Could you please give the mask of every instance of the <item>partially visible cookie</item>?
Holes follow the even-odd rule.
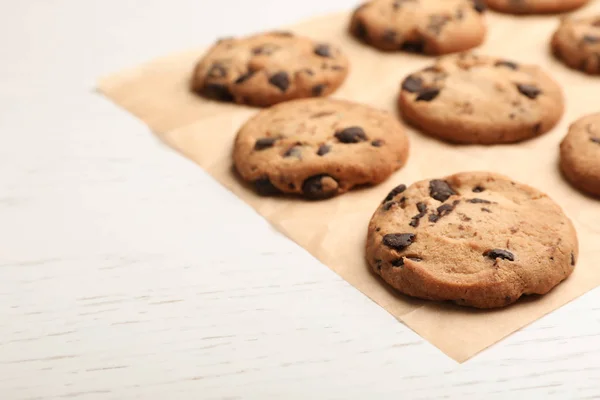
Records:
[[[193,90],[207,97],[223,101],[231,101],[256,106],[267,106],[292,99],[323,96],[329,95],[341,85],[347,76],[349,64],[347,59],[340,49],[330,44],[317,42],[305,37],[297,36],[288,32],[271,32],[243,38],[220,40],[206,53],[196,66],[191,83]]]
[[[558,205],[546,195],[531,187],[512,181],[504,176],[487,172],[465,172],[443,178],[417,182],[409,187],[400,185],[386,197],[373,216],[369,225],[366,250],[367,261],[375,273],[381,276],[385,282],[404,294],[425,299],[454,301],[458,304],[482,308],[501,307],[513,303],[526,294],[545,294],[571,274],[578,258],[578,241],[574,227]]]
[[[301,195],[309,199],[323,199],[343,193],[355,186],[380,183],[396,170],[404,165],[408,157],[409,143],[402,127],[393,116],[386,112],[360,104],[329,99],[306,99],[292,101],[277,105],[260,112],[244,124],[237,134],[233,154],[235,167],[243,179],[252,183],[260,194],[267,195],[285,193]]]
[[[600,113],[596,113],[582,118],[578,120],[571,125],[568,133],[561,143],[560,148],[560,165],[563,172],[566,177],[574,186],[583,191],[596,196],[600,197]]]
[[[484,0],[490,8],[500,12],[515,14],[537,14],[560,13],[574,10],[586,4],[589,0]]]
[[[593,17],[564,19],[555,33],[552,38],[551,44],[554,54],[566,64],[572,68],[578,69],[590,74],[600,74],[600,16]]]
[[[517,142],[543,134],[553,128],[562,116],[564,107],[562,92],[558,84],[537,66],[516,63],[512,61],[485,56],[464,53],[440,58],[434,65],[408,76],[402,83],[399,98],[399,106],[406,119],[427,133],[450,142],[463,143],[493,144]]]
[[[481,0],[371,0],[359,7],[353,14],[350,25],[351,32],[359,39],[377,48],[390,51],[399,50],[429,54],[442,54],[467,50],[480,45],[484,40],[486,33],[486,26],[482,15],[485,7]]]

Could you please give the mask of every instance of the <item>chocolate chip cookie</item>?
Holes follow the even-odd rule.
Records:
[[[600,74],[600,16],[593,17],[564,19],[555,33],[552,38],[551,44],[554,54],[566,64],[572,68],[578,69],[590,74]]]
[[[500,12],[515,14],[536,14],[559,13],[570,11],[580,7],[587,3],[590,0],[485,0],[487,4],[490,8]]]
[[[388,51],[400,50],[428,54],[443,54],[467,50],[479,46],[484,40],[486,33],[486,28],[483,16],[485,8],[484,3],[480,0],[372,0],[359,7],[354,13],[351,19],[350,28],[351,33],[359,39],[377,48]]]
[[[533,188],[513,181],[503,176],[486,172],[465,172],[439,179],[420,181],[408,187],[400,185],[386,197],[373,216],[369,225],[366,250],[367,261],[375,273],[381,276],[385,282],[404,294],[429,300],[449,300],[461,305],[483,308],[501,307],[516,302],[523,294],[545,294],[570,275],[574,268],[578,255],[577,235],[571,222],[558,205],[546,195]]]
[[[399,98],[399,106],[406,120],[419,127],[426,133],[451,142],[462,143],[494,144],[518,142],[547,132],[560,120],[564,108],[562,92],[558,84],[537,66],[520,64],[508,60],[463,53],[440,58],[434,65],[408,76],[402,83]]]
[[[600,197],[600,113],[596,113],[582,118],[571,125],[568,133],[561,143],[560,148],[560,166],[566,178],[576,187],[583,191],[595,196]]]
[[[308,38],[297,36],[288,32],[270,32],[244,38],[220,40],[206,53],[196,66],[191,83],[193,90],[209,98],[263,107],[292,99],[323,96],[329,95],[341,85],[347,76],[349,64],[346,57],[339,48],[327,43],[316,42]]]
[[[252,183],[261,195],[284,193],[301,195],[309,199],[325,199],[345,192],[355,186],[380,183],[396,170],[403,166],[408,157],[409,143],[402,127],[393,116],[386,112],[360,104],[329,99],[304,99],[283,103],[261,111],[242,126],[237,135],[233,155],[235,167],[243,179]]]

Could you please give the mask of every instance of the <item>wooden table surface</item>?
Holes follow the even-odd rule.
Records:
[[[273,28],[311,16],[353,7],[357,1],[205,0],[0,0],[0,345],[0,400],[66,399],[343,399],[388,398],[411,399],[456,398],[600,398],[600,290],[595,290],[516,333],[460,366],[399,322],[281,234],[192,163],[160,144],[142,123],[94,92],[95,78],[167,53],[210,43],[216,37]]]

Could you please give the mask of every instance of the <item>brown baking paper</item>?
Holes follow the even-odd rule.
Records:
[[[572,121],[588,113],[600,111],[597,97],[600,92],[600,78],[587,76],[567,68],[552,58],[548,51],[548,39],[558,23],[558,17],[516,17],[487,13],[490,30],[486,43],[477,51],[525,63],[538,63],[548,70],[563,86],[567,102],[566,114],[555,129],[542,137],[519,144],[484,147],[450,145],[430,138],[407,127],[411,142],[411,155],[405,167],[379,186],[355,191],[322,202],[309,202],[293,198],[264,198],[256,195],[237,179],[232,170],[231,154],[234,137],[241,124],[258,110],[247,107],[204,100],[188,91],[188,79],[195,63],[204,51],[195,50],[155,60],[132,70],[118,73],[100,81],[99,88],[101,92],[146,122],[163,141],[197,163],[226,187],[253,207],[279,230],[306,249],[363,293],[455,360],[462,362],[504,337],[586,292],[600,284],[600,202],[587,197],[574,190],[563,180],[557,167],[559,143]],[[369,270],[364,258],[364,252],[367,224],[374,211],[391,188],[401,183],[410,184],[416,181],[471,170],[488,170],[504,174],[515,180],[532,185],[546,192],[562,206],[575,224],[580,239],[580,255],[577,266],[571,277],[545,296],[528,296],[508,308],[490,311],[475,310],[442,303],[417,300],[394,293]],[[342,45],[353,64],[348,80],[333,97],[358,101],[396,113],[395,102],[400,81],[412,71],[431,63],[431,58],[401,53],[395,54],[383,53],[356,42],[346,34],[348,13],[314,19],[291,28],[294,32]],[[600,5],[594,4],[581,12],[600,12]]]

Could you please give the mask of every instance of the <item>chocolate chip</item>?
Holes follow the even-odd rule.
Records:
[[[366,26],[362,20],[356,20],[353,31],[354,35],[358,38],[364,41],[366,41],[368,36],[368,32]]]
[[[402,184],[400,184],[392,190],[389,193],[383,201],[384,203],[390,201],[399,194],[404,192],[406,189],[407,188],[406,185]]]
[[[382,207],[384,211],[387,211],[396,204],[395,202],[391,201],[386,203]]]
[[[274,86],[278,88],[283,92],[285,92],[288,88],[290,84],[289,77],[287,73],[283,71],[282,71],[275,74],[269,78],[269,83]]]
[[[413,75],[409,75],[403,82],[401,88],[402,86],[402,90],[408,91],[410,93],[415,93],[419,92],[423,90],[423,83],[422,79],[418,77]]]
[[[527,97],[531,99],[533,99],[538,98],[536,97],[542,93],[542,92],[539,88],[534,85],[526,84],[516,84],[517,87],[520,93]]]
[[[514,255],[510,252],[506,250],[498,249],[490,249],[483,253],[483,255],[489,258],[494,260],[498,258],[505,259],[505,260],[514,261]]]
[[[410,226],[415,227],[415,228],[419,226],[420,220],[420,219],[426,215],[427,211],[427,206],[424,202],[421,202],[417,203],[417,208],[419,212],[419,213],[411,218],[411,222],[409,224]]]
[[[415,234],[407,233],[402,233],[398,234],[388,234],[383,237],[383,245],[398,251],[402,251],[413,243],[415,238]]]
[[[264,177],[255,181],[254,184],[255,188],[259,195],[266,196],[273,195],[281,193],[279,189],[274,186],[271,182],[268,177]]]
[[[541,121],[540,123],[536,123],[533,127],[532,130],[535,134],[539,134],[541,131],[542,125]]]
[[[382,229],[379,227],[378,227],[374,230],[377,232],[378,232]]]
[[[217,62],[213,64],[207,73],[207,77],[210,78],[222,78],[226,76],[227,74],[227,70],[223,64]]]
[[[279,49],[280,49],[280,46],[271,43],[267,43],[256,47],[252,49],[252,54],[255,55],[270,55],[272,54]]]
[[[302,189],[304,194],[308,199],[317,200],[329,198],[337,194],[338,188],[338,184],[335,179],[328,175],[323,174],[307,178],[304,182]]]
[[[255,143],[254,150],[260,151],[269,148],[273,146],[277,139],[278,138],[272,138],[268,137],[266,138],[262,138],[258,139]]]
[[[395,42],[397,36],[397,32],[393,30],[388,30],[390,29],[386,30],[385,30],[383,34],[382,39],[384,42],[393,43]]]
[[[427,102],[431,101],[437,97],[440,93],[440,89],[436,88],[427,88],[423,90],[422,90],[416,98],[416,101],[427,101]]]
[[[472,198],[474,199],[468,199],[467,201],[468,203],[479,204],[492,204],[492,202],[484,199],[476,198]]]
[[[376,267],[379,273],[381,271],[382,265],[382,260],[378,259],[375,259],[374,261],[376,265]]]
[[[504,60],[499,60],[501,61],[497,61],[495,64],[496,67],[506,67],[513,70],[518,70],[519,68],[518,64],[517,64],[513,62]]]
[[[332,57],[331,50],[330,46],[325,44],[320,44],[315,47],[314,52],[316,55],[329,58]]]
[[[473,192],[478,193],[485,191],[485,188],[481,186],[475,186],[472,190]]]
[[[432,180],[429,185],[430,193],[430,197],[431,197],[441,202],[444,202],[450,197],[457,194],[453,189],[446,181],[440,180]]]
[[[404,260],[403,258],[399,258],[392,261],[392,263],[391,263],[393,267],[400,267],[404,266]]]
[[[315,96],[321,96],[326,88],[327,88],[327,85],[325,84],[319,84],[312,87],[312,95]]]
[[[583,40],[584,43],[590,43],[592,44],[600,42],[600,38],[599,36],[589,35],[584,35],[582,40]]]
[[[332,147],[326,144],[324,144],[320,146],[317,152],[318,157],[319,156],[323,156],[328,153],[330,152],[331,148]]]
[[[429,217],[429,221],[435,223],[452,212],[460,202],[459,200],[455,200],[452,204],[444,204],[438,207],[436,211],[437,211],[437,214],[431,214]]]
[[[249,71],[244,74],[240,75],[235,81],[234,83],[236,84],[240,84],[246,81],[252,77],[255,73],[255,71]]]
[[[590,140],[594,143],[600,144],[600,138],[595,137],[591,137]]]
[[[362,128],[357,126],[349,127],[342,130],[336,132],[334,136],[341,142],[349,144],[352,143],[357,143],[368,140],[367,136]]]
[[[474,9],[479,13],[483,13],[486,9],[487,8],[485,4],[482,0],[471,0]]]
[[[209,98],[222,101],[233,101],[234,99],[233,95],[230,92],[227,86],[222,84],[212,83],[205,83],[204,87],[201,90],[201,94]]]
[[[301,158],[301,147],[297,145],[295,145],[291,147],[283,154],[284,159],[285,158],[292,157]]]
[[[412,41],[406,41],[401,45],[400,49],[407,52],[418,53],[423,53],[425,45],[424,41],[422,40],[416,40]]]
[[[371,145],[375,147],[380,147],[384,145],[386,143],[381,139],[376,139],[371,142]]]
[[[440,216],[436,214],[430,214],[429,217],[429,221],[433,223],[436,223],[440,218]]]

